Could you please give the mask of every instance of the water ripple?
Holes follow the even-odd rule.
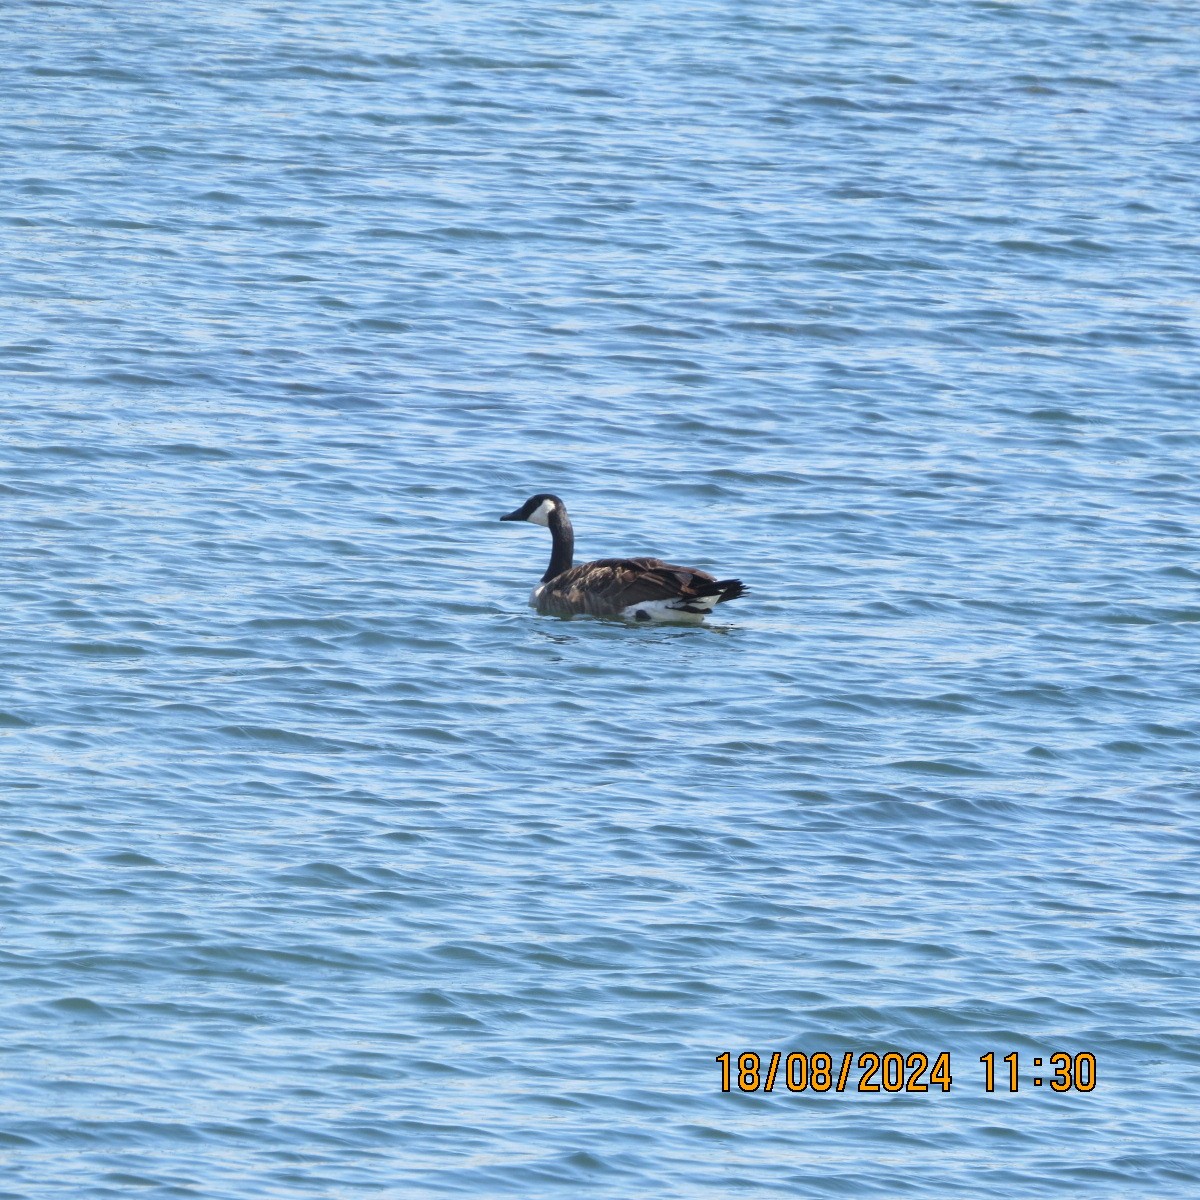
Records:
[[[850,6],[335,4],[113,6],[18,0],[0,12],[6,54],[3,373],[11,385],[0,498],[6,524],[0,975],[5,1015],[4,1196],[367,1195],[1194,1196],[1200,1177],[1195,1145],[1197,620],[1194,70],[1195,16],[1185,4]],[[542,531],[497,525],[498,515],[543,488],[568,498],[582,555],[643,552],[745,577],[753,593],[704,630],[537,619],[524,602],[548,554]],[[721,1092],[718,1052],[950,1052],[951,1093]],[[1033,1059],[1060,1050],[1097,1055],[1097,1089],[1059,1094],[1033,1085]],[[1020,1094],[983,1091],[981,1054],[1021,1055]]]

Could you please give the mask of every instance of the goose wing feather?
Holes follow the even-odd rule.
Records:
[[[537,608],[540,613],[562,616],[581,614],[596,616],[618,616],[629,606],[649,601],[659,601],[696,596],[705,583],[714,583],[714,576],[700,570],[672,565],[655,558],[614,559],[596,560],[570,568],[550,580],[538,591]]]

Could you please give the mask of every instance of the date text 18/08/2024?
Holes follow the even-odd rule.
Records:
[[[721,1091],[772,1092],[778,1082],[792,1092],[909,1092],[950,1091],[953,1082],[949,1051],[932,1057],[921,1052],[862,1052],[845,1051],[839,1056],[824,1052],[759,1055],[751,1050],[736,1055],[726,1050],[714,1059],[721,1067]],[[1054,1092],[1091,1092],[1097,1081],[1096,1057],[1088,1051],[1072,1055],[1062,1051],[1031,1059],[1035,1070],[1046,1066],[1045,1071],[1025,1078],[1035,1089],[1047,1084]],[[1014,1051],[998,1059],[994,1051],[981,1055],[983,1090],[1017,1092],[1021,1081],[1018,1054]]]

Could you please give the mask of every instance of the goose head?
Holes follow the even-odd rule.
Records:
[[[552,513],[565,514],[565,508],[560,498],[552,494],[542,493],[531,497],[521,506],[512,512],[501,517],[500,521],[525,521],[547,527],[549,527]]]

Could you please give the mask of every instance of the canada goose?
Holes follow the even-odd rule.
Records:
[[[552,537],[552,552],[548,568],[530,598],[530,605],[542,614],[565,617],[582,614],[600,617],[620,617],[641,622],[653,621],[699,624],[717,603],[735,599],[747,593],[740,579],[718,580],[702,570],[671,565],[654,558],[604,558],[573,567],[574,533],[565,506],[559,497],[544,493],[531,496],[521,507],[499,519],[503,521],[525,521],[549,527]]]

